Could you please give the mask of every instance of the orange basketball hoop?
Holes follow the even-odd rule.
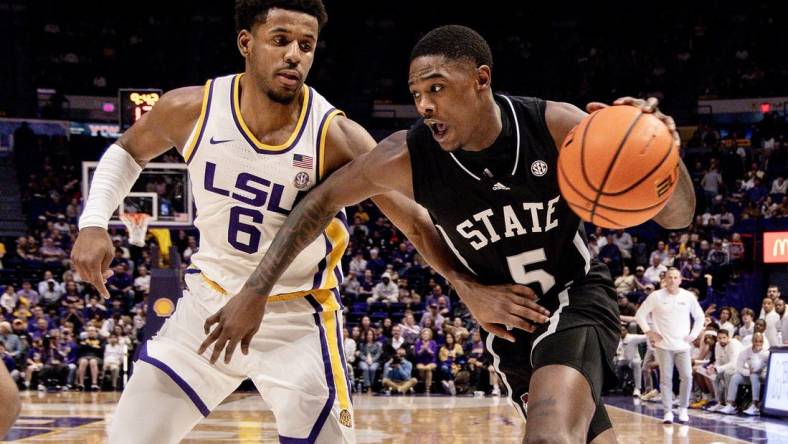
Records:
[[[141,247],[145,246],[145,239],[149,222],[152,217],[151,215],[144,213],[121,213],[120,218],[126,227],[129,233],[129,242],[133,245]]]

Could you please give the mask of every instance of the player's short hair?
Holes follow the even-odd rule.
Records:
[[[270,9],[277,8],[305,13],[316,18],[318,22],[318,27],[320,31],[326,23],[328,19],[326,10],[322,0],[235,0],[235,17],[236,31],[239,32],[244,29],[251,31],[254,25],[265,23],[267,18],[267,14]]]
[[[726,329],[725,328],[721,328],[716,331],[718,331],[718,335],[723,334],[727,336],[730,336],[730,332]]]
[[[418,57],[432,55],[441,55],[453,60],[466,60],[474,63],[476,67],[486,65],[492,68],[493,64],[492,54],[489,45],[483,37],[471,28],[459,25],[446,25],[434,29],[422,37],[413,48],[410,58],[411,62]]]

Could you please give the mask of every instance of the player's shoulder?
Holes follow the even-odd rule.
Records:
[[[206,84],[199,86],[187,86],[174,89],[167,92],[160,99],[156,106],[161,109],[187,114],[194,114],[195,118],[199,115],[205,95]]]
[[[584,118],[587,116],[587,113],[571,103],[552,101],[545,101],[544,116],[545,123],[549,131],[556,143],[556,146],[560,148],[566,135]]]

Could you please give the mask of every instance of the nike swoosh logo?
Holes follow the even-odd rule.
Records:
[[[209,141],[210,144],[219,144],[228,142],[233,140],[234,139],[219,140],[215,140],[214,137],[211,137],[211,139]]]

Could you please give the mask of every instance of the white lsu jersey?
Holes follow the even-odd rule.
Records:
[[[191,179],[196,211],[195,224],[200,233],[200,248],[192,257],[192,268],[186,272],[200,272],[209,284],[229,295],[237,294],[265,254],[278,231],[301,195],[316,185],[322,178],[326,134],[332,118],[342,113],[311,88],[304,84],[302,109],[295,129],[283,145],[273,146],[261,143],[248,128],[240,112],[240,79],[242,74],[215,78],[206,83],[201,113],[183,151]],[[335,289],[342,281],[341,260],[349,238],[344,210],[338,213],[324,233],[299,254],[272,288],[273,300],[289,300],[305,292]]]

